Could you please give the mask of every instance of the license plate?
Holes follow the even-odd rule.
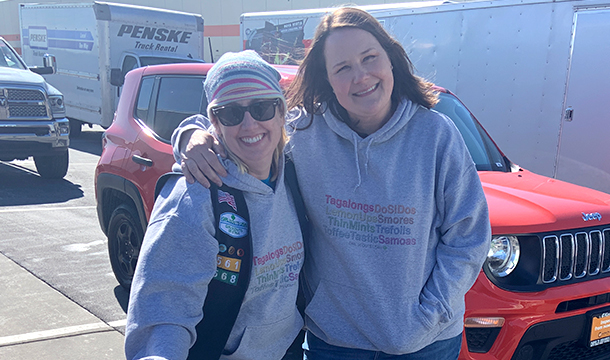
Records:
[[[604,312],[593,313],[590,318],[591,328],[590,336],[589,341],[589,347],[593,347],[608,343],[610,343],[610,309],[605,309]]]

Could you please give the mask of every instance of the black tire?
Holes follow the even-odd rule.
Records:
[[[122,287],[129,291],[131,285],[139,254],[143,238],[143,232],[142,227],[137,220],[139,218],[135,209],[130,205],[126,204],[122,204],[114,210],[111,216],[108,227],[108,248],[111,265],[116,278]]]
[[[67,174],[69,161],[68,148],[64,151],[58,152],[51,155],[40,155],[34,156],[34,160],[36,167],[37,171],[42,178],[49,179],[61,179]]]
[[[70,133],[70,138],[77,138],[81,136],[83,123],[80,121],[73,119],[69,119]]]

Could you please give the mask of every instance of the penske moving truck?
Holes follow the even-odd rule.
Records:
[[[607,86],[610,82],[610,0],[503,0],[454,3],[430,2],[373,5],[359,7],[370,12],[403,45],[414,65],[417,74],[453,91],[466,103],[511,160],[537,173],[610,193],[610,109],[607,105]],[[335,8],[292,11],[246,13],[241,16],[241,37],[244,47],[257,50],[271,63],[289,63],[297,61],[310,43],[320,18]]]
[[[50,51],[56,57],[58,66],[56,74],[45,75],[46,80],[64,94],[66,114],[70,121],[72,136],[79,134],[82,124],[98,124],[107,129],[112,122],[124,76],[129,70],[143,66],[166,63],[202,61],[204,45],[203,38],[203,19],[200,15],[154,8],[104,2],[77,4],[20,4],[20,17],[22,52],[24,60],[31,65],[41,65],[45,54]]]

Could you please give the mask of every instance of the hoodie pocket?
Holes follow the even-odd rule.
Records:
[[[251,326],[246,326],[238,346],[235,351],[230,354],[225,354],[220,358],[229,360],[234,359],[246,360],[247,359],[257,360],[262,359],[281,359],[303,326],[303,322],[296,308],[295,313],[283,319],[271,324]]]
[[[403,294],[379,294],[349,287],[326,280],[322,280],[318,286],[311,301],[306,310],[307,324],[316,335],[323,334],[326,341],[338,346],[377,350],[393,354],[402,354],[417,351],[432,341],[438,334],[438,324],[433,324],[421,309],[419,301],[419,294],[410,296]]]

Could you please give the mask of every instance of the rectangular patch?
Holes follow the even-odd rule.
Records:
[[[213,279],[213,280],[217,280],[226,283],[230,285],[236,286],[238,281],[239,274],[234,272],[224,270],[220,268],[217,268],[217,270]]]
[[[228,270],[234,272],[239,272],[240,270],[241,264],[241,260],[232,258],[225,257],[218,255],[217,258],[217,267],[223,269]]]

